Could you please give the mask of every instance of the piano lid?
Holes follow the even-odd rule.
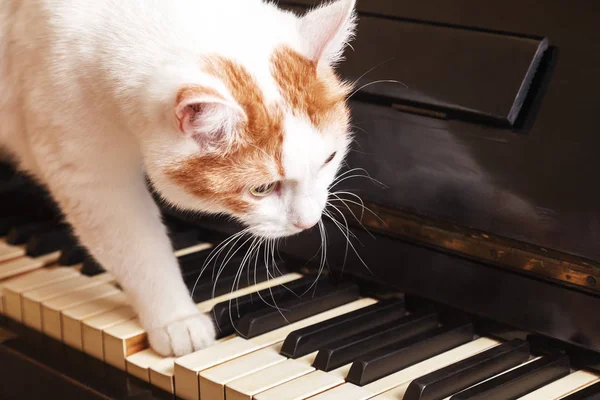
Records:
[[[341,64],[339,70],[344,77],[355,82],[362,95],[369,95],[371,100],[392,104],[397,108],[415,110],[447,118],[482,121],[514,126],[544,53],[548,47],[548,40],[541,36],[531,36],[406,19],[364,15],[358,21],[358,34],[352,45],[353,51],[346,52],[346,62]]]
[[[596,275],[600,269],[600,191],[598,184],[600,136],[596,134],[597,124],[600,54],[590,51],[599,41],[597,22],[600,10],[594,2],[573,9],[562,2],[548,2],[542,8],[513,0],[491,1],[483,4],[474,0],[452,0],[441,2],[396,2],[388,0],[359,1],[360,21],[357,39],[340,69],[342,75],[350,79],[366,74],[360,81],[364,84],[376,80],[395,80],[406,83],[410,91],[397,84],[374,84],[364,88],[351,101],[356,140],[348,159],[351,168],[363,168],[385,187],[361,178],[345,181],[346,187],[359,193],[364,200],[396,223],[396,230],[383,226],[374,218],[366,222],[373,227],[396,235],[402,229],[394,217],[412,215],[416,221],[428,221],[432,227],[448,227],[445,234],[450,238],[458,232],[499,238],[496,247],[523,250],[521,261],[531,256],[537,266],[522,266],[543,272],[572,262],[582,275],[576,278],[560,269],[560,279],[598,291]],[[516,118],[513,110],[532,73],[533,77]],[[316,3],[312,0],[297,0],[292,7],[299,11]],[[456,242],[439,240],[447,250],[460,252]],[[410,225],[412,216],[403,220]]]

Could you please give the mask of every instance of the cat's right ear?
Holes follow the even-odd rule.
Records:
[[[343,52],[351,39],[353,38],[356,27],[356,0],[335,0],[314,9],[301,18],[300,23],[300,32],[302,37],[307,41],[309,58],[317,63],[325,63],[331,65],[335,64],[341,60]]]
[[[242,108],[225,94],[214,88],[205,86],[190,86],[180,90],[177,97],[175,109],[175,114],[180,132],[194,139],[203,151],[229,151],[239,143],[239,129],[246,117]]]

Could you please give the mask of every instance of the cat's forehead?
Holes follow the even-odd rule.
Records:
[[[244,108],[257,107],[257,102],[261,102],[263,107],[273,113],[285,114],[290,113],[297,117],[307,119],[315,127],[327,133],[329,125],[344,123],[347,117],[345,107],[345,99],[351,87],[340,80],[329,66],[320,66],[288,45],[277,45],[267,55],[262,52],[251,59],[216,57],[208,60],[207,67],[210,73],[223,81],[235,100]]]

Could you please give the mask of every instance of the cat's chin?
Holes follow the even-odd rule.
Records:
[[[292,236],[298,234],[304,230],[293,227],[294,228],[280,228],[269,226],[253,226],[247,230],[254,236],[267,239],[277,239]]]

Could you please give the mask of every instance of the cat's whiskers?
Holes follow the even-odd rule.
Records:
[[[206,269],[210,264],[210,262],[215,258],[215,264],[221,252],[234,240],[238,237],[248,232],[249,229],[245,229],[240,231],[226,239],[217,245],[211,252],[203,264],[203,266],[200,272],[200,277],[204,273]],[[214,267],[213,272],[212,278],[214,279]]]
[[[234,278],[234,281],[232,287],[232,291],[239,289],[239,282],[241,278],[245,264],[248,263],[248,270],[249,272],[251,260],[254,253],[258,254],[261,246],[264,242],[264,239],[255,237],[250,245],[248,250],[242,260]],[[230,299],[228,303],[229,314],[229,318],[232,326],[237,333],[240,333],[235,325],[233,318],[232,305],[232,299]],[[240,314],[239,309],[239,303],[236,297],[236,303],[237,317],[239,318]],[[254,275],[254,284],[256,284],[256,266],[255,264]]]
[[[216,262],[220,253],[230,244],[237,238],[242,236],[249,231],[246,229],[233,235],[222,242],[213,249],[203,264],[203,266],[195,282],[191,291],[192,297],[202,275],[210,264],[210,263],[216,256],[215,263],[216,267]],[[212,279],[215,280],[214,273],[214,267],[213,272]]]
[[[367,171],[363,169],[365,168],[352,168],[347,170],[342,173],[337,175],[333,181],[332,184],[336,182],[336,181],[340,179],[344,176],[355,171],[361,171],[365,172]],[[344,165],[345,165],[348,167],[347,161],[344,161]]]
[[[352,85],[353,86],[354,86],[363,78],[371,72],[373,71],[384,64],[395,59],[395,57],[385,60],[378,64],[374,66],[369,69],[355,80]]]
[[[319,280],[326,265],[326,261],[327,251],[326,241],[327,237],[325,228],[322,220],[319,219],[318,226],[320,233],[321,245],[319,250],[321,253],[320,262],[317,275],[313,283],[303,294],[307,293],[309,291],[314,287],[316,291],[316,286]]]
[[[354,131],[354,129],[359,130],[366,134],[368,134],[368,132],[363,128],[353,124],[351,124],[350,126]]]
[[[364,216],[364,211],[368,212],[374,217],[378,219],[382,224],[387,225],[387,223],[382,219],[372,210],[369,207],[365,206],[364,202],[361,197],[354,193],[346,191],[337,191],[330,194],[336,197],[336,199],[332,199],[332,201],[340,201],[344,203],[349,203],[361,207],[361,219],[356,221],[362,224],[361,222]],[[359,202],[349,199],[344,199],[338,195],[347,195],[355,197]],[[345,204],[349,209],[350,207]],[[350,210],[353,214],[352,210]]]
[[[375,238],[373,234],[363,225],[362,220],[364,216],[364,212],[365,208],[364,205],[357,202],[339,197],[336,193],[329,194],[335,198],[329,200],[330,202],[337,201],[341,202],[348,210],[352,216],[369,235],[373,238]],[[352,209],[347,203],[355,204],[362,207],[361,210],[361,215],[360,220],[356,215]]]
[[[245,232],[241,232],[235,235],[234,240],[228,240],[227,245],[222,248],[215,256],[216,256],[214,261],[212,277],[214,282],[216,282],[220,276],[222,272],[229,260],[228,261],[229,256],[234,249],[237,244],[244,236]],[[227,247],[230,247],[223,259],[217,268],[217,263],[221,254]],[[235,255],[239,249],[238,247],[233,254]],[[215,270],[217,271],[215,276]]]
[[[342,233],[346,240],[345,244],[345,248],[344,257],[342,265],[342,274],[345,269],[350,243],[351,238],[350,237],[347,233],[349,230],[347,226],[343,226],[339,221],[337,221],[329,211],[325,212],[324,211],[324,215],[330,219],[338,229]],[[329,204],[328,202],[328,206],[332,206]],[[344,229],[346,229],[346,232],[344,232]]]
[[[404,83],[400,81],[394,80],[378,80],[366,84],[357,89],[348,96],[348,99],[350,99],[357,93],[361,90],[372,85],[382,83],[391,83],[403,85],[405,89],[408,89],[408,86]]]
[[[366,231],[373,237],[372,233],[362,224],[362,220],[365,210],[369,212],[383,222],[372,210],[365,206],[364,201],[356,194],[348,191],[338,190],[339,191],[330,192],[323,215],[331,220],[336,227],[346,239],[344,261],[342,268],[343,273],[350,247],[357,257],[366,269],[372,274],[371,270],[356,249],[352,242],[352,238],[356,239],[360,242],[354,233],[350,230],[348,222],[343,212],[331,202],[339,201],[345,206],[361,226]],[[383,183],[371,177],[367,171],[363,168],[352,168],[338,175],[330,186],[330,190],[344,181],[354,178],[365,178],[384,187],[386,187]],[[361,208],[361,215],[360,220],[348,204],[353,204]],[[333,213],[328,210],[328,208],[334,210],[342,219],[343,223],[337,220]],[[351,196],[358,200],[344,199],[341,195]]]
[[[283,309],[278,306],[272,291],[271,287],[268,288],[272,301],[273,299],[274,308],[279,312],[282,317],[286,322],[286,323],[290,323],[289,322],[283,313],[284,309]],[[267,239],[267,246],[265,246],[265,254],[264,258],[265,260],[265,264],[267,267],[267,272],[268,270],[268,255],[269,251],[268,250],[270,239],[271,238]],[[266,304],[270,303],[266,302],[263,298],[263,300]]]
[[[330,203],[329,199],[327,205],[332,208],[332,209],[338,213],[343,221],[343,225],[342,222],[336,220],[336,222],[343,226],[350,237],[355,239],[358,240],[358,239],[354,233],[349,229],[349,225],[347,220],[345,216],[338,207]],[[329,211],[330,217],[334,215],[330,212]]]
[[[334,180],[330,186],[330,190],[336,186],[340,183],[346,180],[353,178],[364,178],[368,179],[373,183],[377,183],[383,188],[388,188],[385,184],[378,180],[370,176],[368,172],[363,168],[353,168],[341,174]],[[364,172],[363,174],[359,174],[349,175],[348,174],[353,172]]]
[[[329,194],[336,198],[330,201],[339,201],[343,203],[348,209],[352,214],[358,222],[361,222],[364,217],[365,206],[363,200],[357,195],[353,193],[346,191],[336,191]],[[351,209],[347,204],[348,201],[352,204],[355,204],[361,207],[361,216],[359,220],[354,213]],[[357,198],[358,202],[349,199],[345,199],[340,196],[342,194],[352,196]]]
[[[344,228],[342,224],[334,218],[332,214],[329,213],[325,214],[334,224],[338,228],[342,234],[346,239],[347,243],[352,250],[360,261],[363,266],[372,274],[374,273],[372,271],[360,255],[351,241],[349,236],[345,231],[344,233]],[[342,269],[342,273],[344,271],[345,263]],[[354,236],[349,230],[348,228],[349,233]],[[346,260],[346,257],[343,259]]]
[[[251,240],[255,239],[251,236],[244,241],[234,252],[233,247],[230,250],[225,257],[224,260],[218,270],[217,275],[214,281],[212,293],[213,299],[216,295],[216,286],[219,278],[229,262],[235,255],[241,249]],[[243,262],[236,272],[236,277],[238,271],[243,267]],[[244,236],[242,236],[233,244],[235,245]],[[233,250],[233,253],[229,256],[229,253]]]
[[[358,175],[361,176],[370,177],[367,171],[363,168],[360,168],[356,167],[358,168],[352,168],[347,170],[342,173],[337,175],[335,179],[332,182],[330,186],[333,185],[337,184],[340,180],[355,172],[360,172],[364,173]],[[348,166],[347,163],[346,166]]]

